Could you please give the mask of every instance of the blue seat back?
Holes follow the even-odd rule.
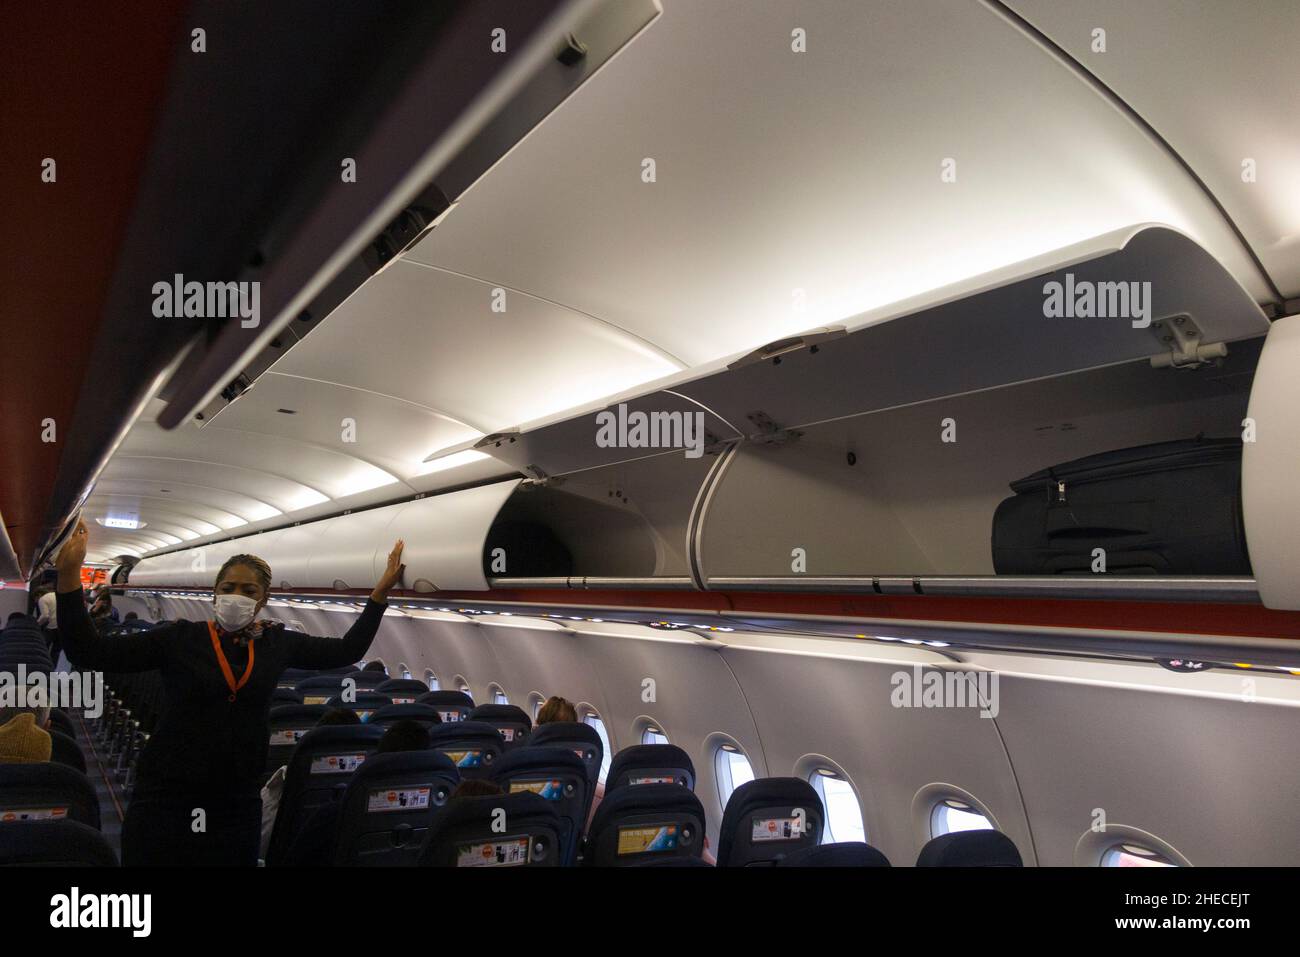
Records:
[[[446,805],[460,778],[452,761],[437,750],[373,754],[354,774],[344,794],[332,860],[335,865],[360,866],[409,866],[415,863],[429,825]]]
[[[719,834],[718,867],[736,866],[775,865],[788,855],[820,845],[825,818],[821,801],[815,789],[805,779],[792,777],[757,778],[735,789],[727,802]]]
[[[507,793],[532,792],[552,802],[561,818],[562,860],[566,867],[576,863],[581,838],[593,797],[584,762],[572,750],[556,747],[523,746],[506,752],[496,763],[491,778]]]
[[[595,813],[584,845],[583,862],[584,866],[634,866],[672,857],[698,857],[702,855],[705,837],[705,815],[699,800],[691,790],[679,784],[646,784],[607,791]]]
[[[283,861],[308,816],[320,805],[341,800],[352,775],[376,749],[385,729],[362,724],[316,727],[301,738],[288,763],[278,810],[267,852],[267,864],[274,865]]]
[[[582,759],[587,771],[591,793],[594,795],[604,757],[603,743],[598,732],[590,725],[580,722],[552,722],[535,726],[529,740],[530,747],[563,747],[571,750]]]
[[[514,794],[456,798],[437,816],[430,826],[418,860],[419,865],[440,867],[561,866],[561,821],[552,803],[529,791]]]
[[[431,746],[445,754],[453,760],[463,778],[481,778],[490,776],[505,747],[503,739],[494,727],[485,723],[465,721],[431,726],[429,733]]]

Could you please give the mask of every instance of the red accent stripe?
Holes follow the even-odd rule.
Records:
[[[509,602],[558,607],[611,608],[769,614],[795,614],[842,618],[874,618],[1168,633],[1300,639],[1300,612],[1274,610],[1252,603],[1146,602],[1088,599],[1060,599],[811,593],[609,589],[501,589],[484,591],[441,591],[434,594],[393,590],[389,601],[412,600],[469,606],[487,602]],[[319,588],[276,591],[280,594],[321,595]],[[359,598],[369,594],[369,589],[353,589],[335,596]]]

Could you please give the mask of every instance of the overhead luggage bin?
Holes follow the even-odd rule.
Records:
[[[263,558],[272,568],[273,588],[370,588],[379,580],[394,540],[404,538],[405,587],[424,592],[439,590],[484,590],[489,587],[483,571],[483,557],[488,531],[502,506],[519,485],[518,479],[453,492],[175,552],[140,561],[131,585],[149,587],[177,586],[210,588],[221,564],[232,555],[249,552]]]
[[[417,500],[397,506],[399,510],[388,530],[392,538],[404,537],[406,545],[403,557],[406,587],[422,592],[440,590],[486,590],[489,586],[483,570],[483,555],[489,529],[505,502],[518,487],[521,481],[516,479]],[[374,562],[376,578],[386,563],[390,542],[384,542],[376,552]]]
[[[696,458],[717,452],[719,443],[741,437],[741,431],[704,406],[673,391],[657,391],[650,394],[617,399],[565,420],[526,431],[512,430],[484,437],[474,447],[532,478],[542,478],[647,458],[671,449],[682,455]]]
[[[383,567],[375,565],[378,558],[386,563],[387,551],[398,536],[388,534],[401,506],[389,506],[357,512],[320,523],[324,527],[316,544],[316,552],[309,557],[307,577],[316,587],[327,587],[339,590],[373,587]]]
[[[1225,344],[1266,334],[1268,319],[1243,287],[1215,258],[1187,236],[1165,226],[1140,224],[926,296],[924,300],[865,314],[846,323],[847,335],[810,334],[807,345],[784,349],[764,361],[735,361],[729,369],[673,388],[754,437],[842,417],[1140,359],[1151,359],[1155,364],[1184,366],[1221,355]]]
[[[1221,362],[1192,371],[1155,368],[1141,360],[819,423],[786,433],[786,442],[742,442],[726,455],[711,478],[693,536],[694,556],[706,588],[921,594],[989,594],[1033,596],[1235,601],[1254,600],[1254,580],[1216,568],[1179,568],[1179,575],[1126,576],[1117,551],[1114,568],[1101,575],[1023,575],[995,577],[991,539],[996,511],[1018,479],[1061,463],[1116,450],[1203,436],[1239,437],[1260,347],[1256,340],[1237,344]],[[1197,511],[1238,508],[1235,495],[1196,504]]]
[[[501,510],[488,535],[484,564],[494,587],[676,587],[689,576],[688,532],[692,513],[700,491],[717,458],[710,456],[688,458],[678,449],[627,463],[585,470],[556,479],[520,485]]]

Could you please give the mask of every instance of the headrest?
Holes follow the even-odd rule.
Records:
[[[845,842],[814,846],[792,853],[777,863],[781,866],[810,867],[890,867],[890,863],[883,853],[868,844],[857,842]]]
[[[557,774],[570,774],[585,781],[587,777],[586,763],[571,750],[566,748],[529,745],[506,752],[497,762],[491,777],[501,783],[504,790],[510,791],[506,783],[513,777],[532,773]]]
[[[360,755],[363,762],[374,751],[385,729],[380,726],[356,725],[333,725],[313,728],[299,740],[290,760],[285,780],[309,776],[329,777],[350,774],[360,766],[361,761],[349,760],[348,755]]]
[[[375,691],[357,690],[352,701],[346,701],[342,695],[333,695],[326,703],[327,708],[347,708],[357,712],[364,722],[368,717],[368,713],[372,713],[378,709],[391,706],[391,700],[388,695]]]
[[[442,810],[429,827],[419,861],[422,866],[557,866],[560,862],[560,817],[551,803],[529,792],[510,794],[455,798]]]
[[[1023,867],[1022,858],[1013,841],[1000,831],[988,829],[948,833],[932,839],[922,849],[915,864],[919,867]]]
[[[0,842],[0,865],[33,865],[115,867],[118,863],[116,856],[108,842],[98,830],[78,821],[65,819],[32,821],[5,832],[4,840]]]
[[[797,777],[771,777],[755,779],[736,788],[727,802],[719,835],[718,866],[743,866],[754,863],[775,863],[790,853],[820,843],[824,824],[824,811],[818,794],[809,782]],[[796,810],[803,810],[801,826]]]
[[[272,690],[271,700],[273,705],[278,703],[289,704],[302,704],[302,694],[294,689],[281,687],[278,687]]]
[[[69,818],[98,829],[100,825],[99,803],[93,787],[85,775],[62,764],[44,762],[20,764],[0,764],[0,824]]]
[[[497,727],[508,747],[519,746],[527,740],[532,727],[531,719],[522,709],[514,705],[504,704],[487,704],[477,706],[468,716],[469,720],[491,724]]]
[[[440,724],[441,720],[437,709],[430,706],[412,703],[390,704],[378,709],[371,714],[368,723],[373,724],[386,724],[401,720],[413,720],[425,724]]]
[[[86,765],[84,755],[75,739],[51,726],[47,733],[50,739],[51,750],[49,759],[72,768],[82,773],[86,773]]]
[[[474,709],[474,702],[469,695],[459,691],[443,690],[427,691],[418,697],[416,703],[427,704],[441,709],[445,707],[454,707],[462,709],[467,713]]]
[[[374,753],[366,761],[354,774],[350,786],[358,787],[384,777],[424,771],[447,774],[453,777],[459,777],[454,763],[441,752],[434,750]]]
[[[295,686],[296,690],[306,693],[314,691],[341,689],[344,677],[356,677],[358,673],[346,675],[340,675],[318,674],[299,680]]]
[[[627,786],[606,792],[588,828],[588,841],[584,864],[588,866],[627,865],[645,859],[643,855],[661,852],[666,856],[699,856],[703,852],[705,815],[700,801],[690,789],[677,784],[648,784],[637,786]]]
[[[603,757],[603,743],[597,731],[590,725],[580,722],[551,722],[537,725],[530,735],[529,744],[534,747],[547,746],[564,746],[576,748],[580,746],[595,750],[597,757]]]
[[[469,716],[470,720],[491,723],[504,723],[521,724],[527,729],[532,729],[532,721],[524,710],[515,705],[505,704],[483,704],[475,707]]]
[[[426,683],[416,679],[390,678],[378,685],[375,690],[386,693],[405,692],[412,692],[413,698],[430,692]]]
[[[269,720],[272,726],[287,727],[312,727],[329,709],[324,703],[311,705],[301,704],[288,704],[273,706],[269,713]]]
[[[613,758],[606,780],[606,792],[628,785],[644,786],[651,784],[673,783],[690,789],[694,788],[695,776],[693,764],[688,754],[678,746],[670,744],[649,744],[629,747],[618,752]]]

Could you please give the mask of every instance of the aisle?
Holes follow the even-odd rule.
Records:
[[[87,776],[95,790],[100,805],[101,831],[121,860],[121,832],[122,818],[125,807],[125,799],[107,758],[101,756],[92,742],[88,725],[80,710],[69,709],[74,721],[77,742],[86,758]]]

